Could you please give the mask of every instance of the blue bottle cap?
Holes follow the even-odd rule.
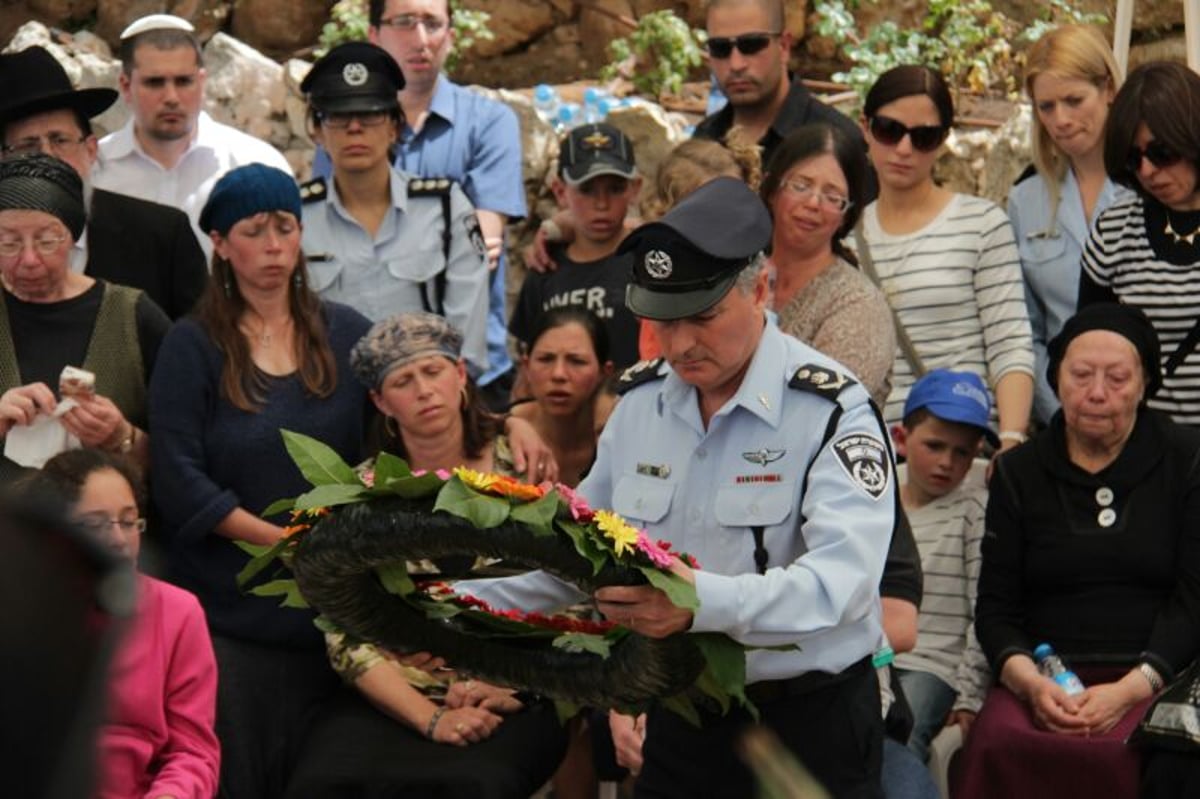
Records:
[[[1033,653],[1036,661],[1039,661],[1053,654],[1053,648],[1047,643],[1041,643],[1035,648]]]
[[[547,101],[553,98],[554,91],[552,87],[544,83],[536,85],[534,92],[535,98],[541,101]]]
[[[587,87],[584,92],[584,102],[588,104],[595,104],[600,99],[601,95],[599,91],[594,87]]]

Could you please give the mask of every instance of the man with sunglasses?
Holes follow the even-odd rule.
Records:
[[[89,119],[102,113],[118,98],[117,92],[106,88],[74,89],[64,68],[47,49],[37,46],[0,56],[0,84],[8,88],[0,102],[0,155],[6,158],[45,152],[70,165],[84,181],[88,223],[69,255],[71,270],[111,282],[141,289],[174,320],[190,311],[207,282],[207,266],[187,216],[178,209],[123,194],[90,188],[91,176],[98,158],[98,143]]]
[[[201,230],[197,220],[212,187],[228,170],[250,163],[263,163],[292,174],[292,169],[282,154],[269,143],[215,120],[202,110],[206,75],[199,41],[191,23],[175,15],[153,14],[134,21],[121,33],[119,53],[122,67],[119,82],[121,95],[132,114],[128,124],[99,141],[100,158],[93,182],[96,187],[179,208],[189,216],[196,237],[208,260],[213,248],[207,232]]]
[[[761,145],[764,165],[768,163],[775,148],[792,130],[811,122],[826,122],[841,128],[857,141],[863,142],[862,133],[849,117],[817,100],[787,69],[793,38],[785,26],[783,0],[709,0],[706,21],[708,58],[711,70],[729,102],[726,106],[697,125],[694,136],[701,138],[721,140],[735,124]],[[875,197],[875,182],[872,174],[868,200]]]
[[[505,302],[506,266],[504,230],[507,221],[525,217],[526,205],[522,174],[522,151],[518,119],[509,106],[452,82],[442,71],[453,45],[454,34],[449,0],[370,0],[368,7],[368,40],[387,51],[403,71],[406,82],[398,97],[404,116],[400,140],[394,150],[394,166],[405,173],[424,178],[446,177],[458,183],[476,209],[491,271],[489,277],[489,306],[487,323],[488,369],[479,377],[479,386],[490,407],[497,410],[507,407],[515,372],[507,347],[507,315]],[[327,177],[332,173],[327,152],[318,148],[313,165],[313,175]]]

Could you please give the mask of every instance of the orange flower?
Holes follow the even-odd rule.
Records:
[[[544,496],[545,490],[539,486],[523,483],[511,477],[505,476],[497,476],[495,483],[491,486],[490,491],[496,494],[519,500],[528,501],[538,500]]]
[[[283,529],[282,536],[284,538],[288,538],[297,533],[301,532],[310,528],[310,525],[306,524],[296,524],[287,526]]]

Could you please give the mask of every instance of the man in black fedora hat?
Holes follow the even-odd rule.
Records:
[[[117,91],[106,88],[74,89],[64,69],[49,51],[37,46],[14,53],[0,54],[0,85],[7,87],[0,97],[0,152],[5,157],[43,151],[71,165],[86,184],[87,226],[71,257],[72,269],[112,282],[140,288],[173,319],[189,311],[206,283],[207,270],[203,254],[186,215],[178,209],[91,187],[89,181],[97,156],[97,142],[89,120],[105,111],[118,97]]]

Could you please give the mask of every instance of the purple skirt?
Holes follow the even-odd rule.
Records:
[[[1135,706],[1106,734],[1087,737],[1075,736],[1041,730],[1035,726],[1028,706],[1002,685],[996,685],[989,692],[951,771],[951,794],[954,799],[1040,799],[1060,799],[1071,796],[1102,796],[1108,799],[1135,799],[1138,794],[1140,757],[1137,750],[1126,745],[1125,741],[1141,719],[1151,699],[1147,699]],[[1085,685],[1115,681],[1127,673],[1128,667],[1085,667],[1077,670]]]

